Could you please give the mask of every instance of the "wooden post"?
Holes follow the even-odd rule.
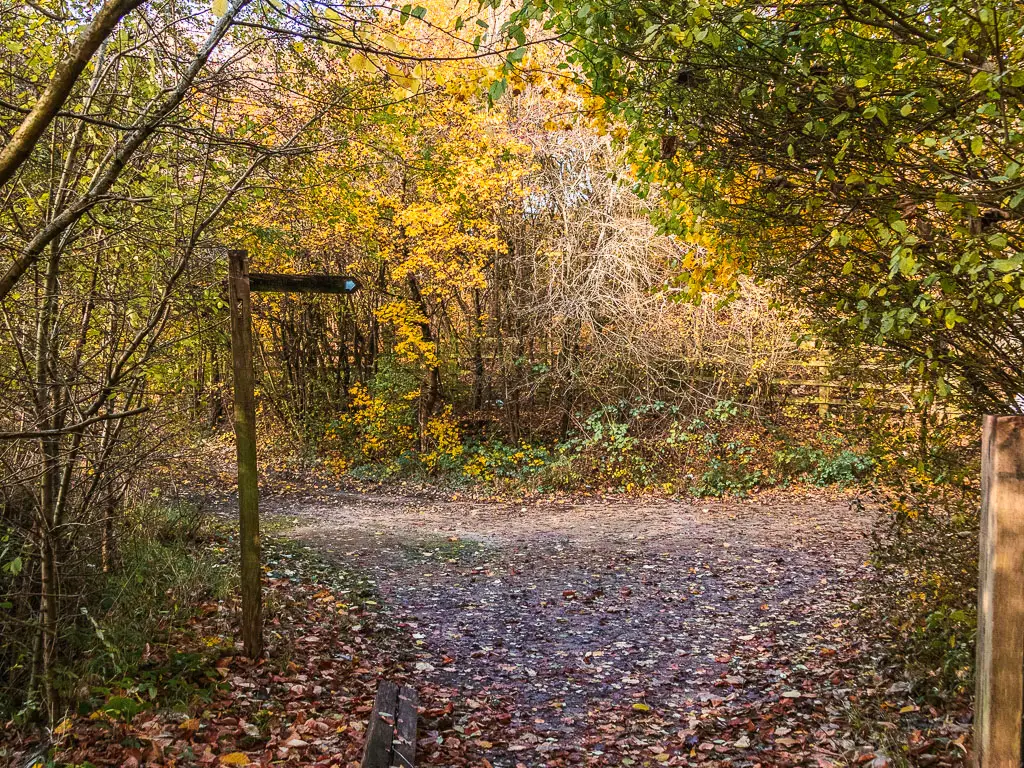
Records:
[[[247,251],[242,250],[228,250],[229,276],[228,280],[234,380],[234,410],[237,453],[242,611],[241,632],[245,654],[252,659],[258,658],[263,650],[263,638],[258,484],[256,446],[256,435],[250,294]]]
[[[1024,416],[985,416],[983,427],[982,452],[982,506],[981,510],[974,749],[977,768],[1021,768],[1022,719],[1024,703]]]

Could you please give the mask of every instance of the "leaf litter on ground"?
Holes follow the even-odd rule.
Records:
[[[529,768],[536,766],[792,766],[888,765],[957,766],[964,764],[969,716],[963,702],[927,703],[911,683],[896,681],[856,619],[858,596],[874,578],[864,556],[870,519],[854,519],[842,499],[786,498],[693,505],[585,500],[555,507],[449,502],[413,497],[318,493],[316,499],[286,493],[267,505],[271,520],[284,521],[304,546],[273,536],[267,554],[268,656],[255,664],[243,658],[234,639],[237,604],[208,603],[164,655],[197,652],[206,662],[204,696],[183,711],[140,703],[140,713],[97,710],[68,718],[56,736],[62,761],[98,765],[358,765],[377,684],[385,678],[417,687],[421,706],[417,761],[424,765]]]

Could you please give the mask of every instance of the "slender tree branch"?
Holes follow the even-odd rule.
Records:
[[[30,155],[39,139],[67,99],[86,65],[124,16],[142,4],[146,0],[108,0],[96,16],[74,43],[65,59],[59,64],[48,86],[38,101],[0,152],[0,187],[7,183],[21,165]]]
[[[109,420],[122,419],[149,411],[148,405],[127,411],[99,415],[84,420],[73,425],[61,428],[22,432],[0,432],[0,440],[12,440],[35,439],[47,437],[52,437],[80,432],[90,425]]]

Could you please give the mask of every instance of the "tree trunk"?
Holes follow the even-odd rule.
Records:
[[[474,381],[473,385],[472,406],[475,411],[479,411],[483,407],[485,379],[485,365],[483,355],[483,339],[484,331],[483,327],[481,302],[479,289],[474,289],[474,334],[473,349]]]
[[[112,569],[114,545],[114,520],[116,509],[115,499],[110,495],[105,506],[105,514],[103,522],[101,544],[101,565],[103,573],[110,573]]]
[[[56,522],[59,438],[51,434],[40,438],[42,469],[40,476],[39,530],[40,585],[41,677],[42,695],[40,699],[48,718],[52,722],[58,711],[53,688],[53,667],[56,656],[58,628],[57,556],[58,552]],[[35,371],[37,428],[41,431],[52,429],[54,396],[51,378],[51,329],[56,308],[60,251],[53,242],[47,264],[44,289],[37,327]]]
[[[224,408],[221,369],[221,362],[215,349],[211,349],[209,401],[209,425],[211,429],[217,428],[221,423],[224,417]]]
[[[427,431],[427,424],[441,399],[441,381],[439,363],[435,363],[428,369],[427,380],[422,388],[419,401],[418,418],[418,427],[420,451],[426,453],[429,449],[429,437]],[[440,355],[427,315],[427,309],[415,275],[409,274],[408,281],[411,294],[425,320],[420,325],[424,341],[435,345],[435,362]]]

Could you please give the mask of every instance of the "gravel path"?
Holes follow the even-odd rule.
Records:
[[[843,652],[834,631],[852,618],[851,609],[864,574],[873,514],[841,496],[786,495],[704,503],[594,499],[524,505],[452,501],[337,493],[310,499],[282,497],[266,503],[268,514],[292,526],[288,533],[340,562],[372,574],[382,594],[419,646],[417,667],[427,683],[454,687],[470,701],[502,701],[511,714],[502,744],[476,738],[488,766],[686,764],[687,760],[774,764],[822,761],[845,748],[833,719],[843,680],[806,662]]]

